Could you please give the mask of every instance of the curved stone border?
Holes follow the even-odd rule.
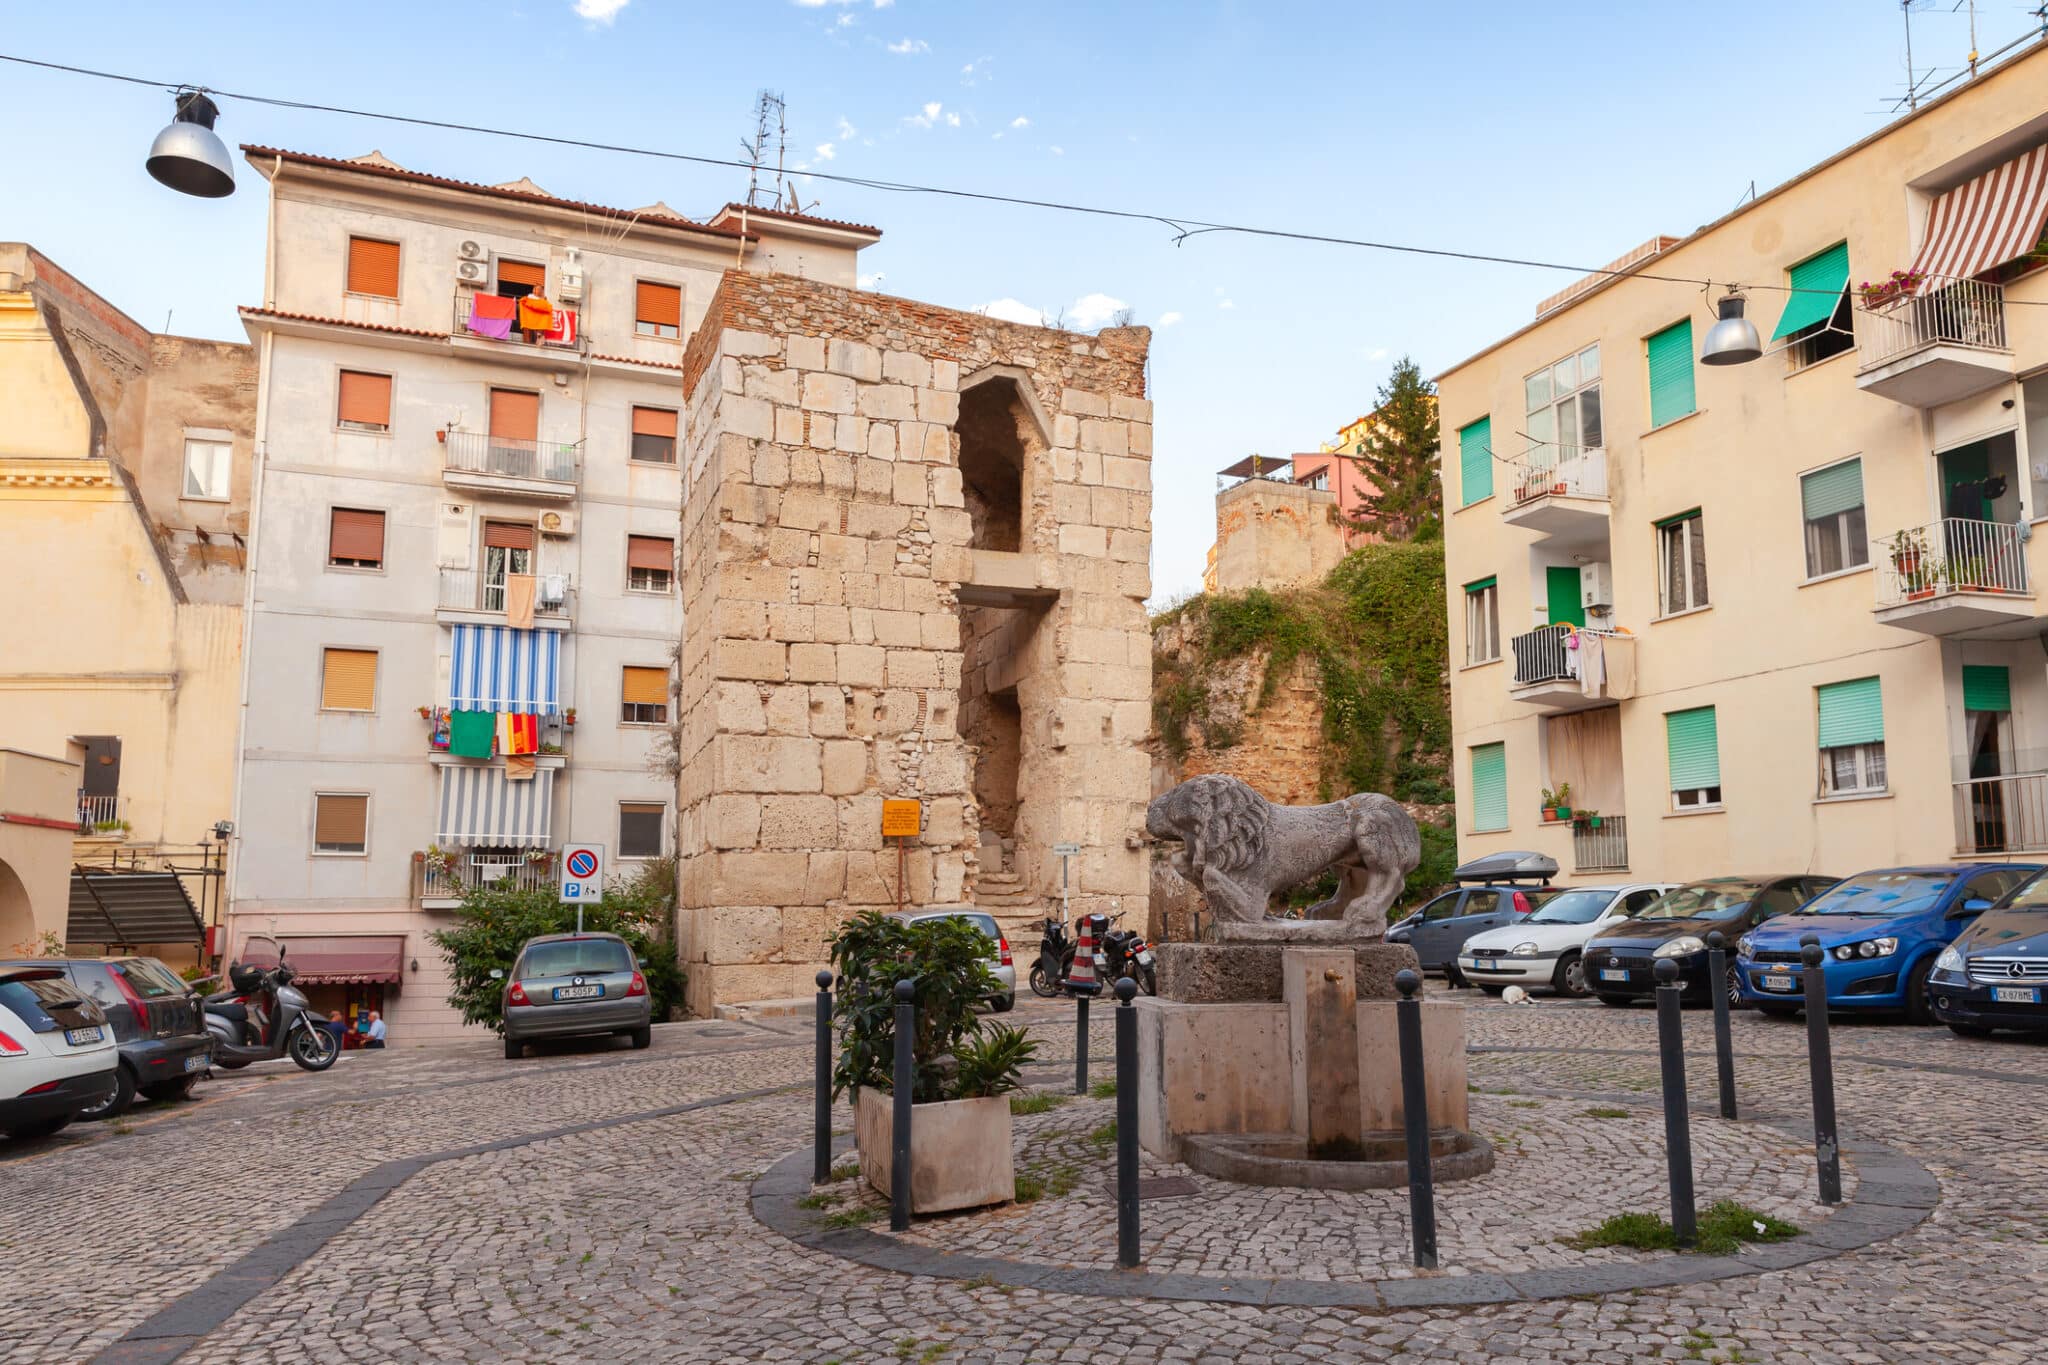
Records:
[[[777,1162],[751,1186],[751,1206],[757,1221],[799,1245],[871,1267],[919,1276],[983,1282],[1085,1296],[1295,1306],[1377,1309],[1487,1305],[1717,1281],[1798,1266],[1868,1246],[1908,1231],[1923,1221],[1941,1198],[1938,1183],[1926,1166],[1911,1156],[1874,1143],[1844,1142],[1843,1153],[1852,1159],[1858,1178],[1856,1193],[1819,1226],[1783,1242],[1748,1244],[1739,1256],[1669,1254],[1642,1261],[1497,1273],[1336,1282],[1250,1276],[1219,1276],[1096,1268],[1076,1268],[942,1251],[898,1241],[863,1228],[826,1229],[820,1215],[799,1208],[797,1201],[811,1191],[812,1151],[806,1146]],[[1812,1134],[1793,1125],[1758,1121],[1809,1142]],[[849,1138],[835,1141],[835,1155],[852,1147]]]

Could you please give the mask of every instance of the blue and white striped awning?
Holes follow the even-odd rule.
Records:
[[[449,703],[452,709],[518,713],[555,714],[560,711],[562,632],[518,629],[495,625],[454,624]]]
[[[554,768],[540,768],[531,780],[509,781],[503,766],[452,764],[443,767],[435,840],[441,847],[547,847],[551,842],[551,803]]]

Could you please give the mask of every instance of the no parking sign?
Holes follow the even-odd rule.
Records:
[[[560,902],[594,902],[601,899],[604,846],[596,844],[571,844],[563,849],[561,863]]]

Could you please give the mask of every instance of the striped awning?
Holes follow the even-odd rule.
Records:
[[[551,842],[552,768],[539,768],[530,780],[509,781],[503,766],[451,764],[442,768],[435,843],[443,847],[547,847]]]
[[[2048,145],[2039,146],[1937,197],[1930,206],[1924,241],[1910,268],[1927,276],[1920,288],[1923,293],[1954,280],[1967,279],[2026,254],[2041,241],[2044,220],[2048,220]]]
[[[452,709],[518,713],[555,714],[561,710],[561,633],[494,625],[454,624],[449,703]]]

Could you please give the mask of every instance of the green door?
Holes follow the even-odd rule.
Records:
[[[1585,624],[1584,608],[1582,603],[1580,570],[1576,567],[1561,567],[1551,566],[1546,569],[1548,623],[1566,623],[1583,628]]]
[[[1987,521],[1991,519],[1990,504],[1982,497],[1981,486],[1989,475],[1989,443],[1978,442],[1943,453],[1939,458],[1942,490],[1942,516]],[[1957,493],[1958,486],[1966,484],[1979,486]]]

